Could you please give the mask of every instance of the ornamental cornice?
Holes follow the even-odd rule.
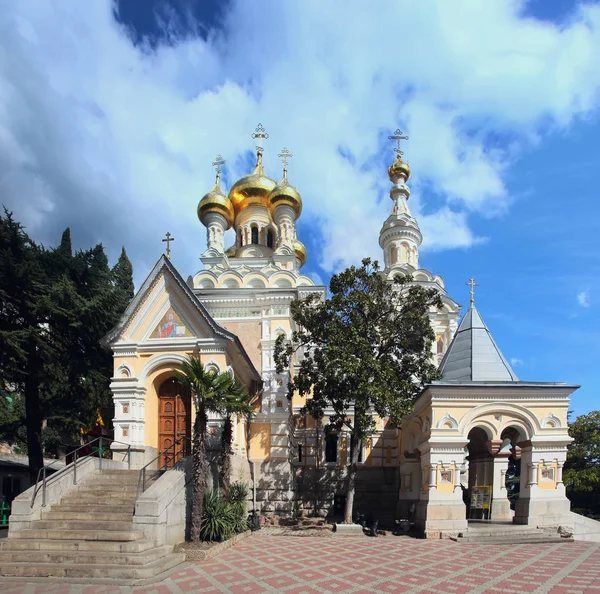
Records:
[[[380,234],[379,245],[383,248],[385,243],[389,242],[390,240],[397,239],[407,238],[412,240],[419,245],[422,241],[422,235],[419,229],[407,226],[388,227],[384,226]]]

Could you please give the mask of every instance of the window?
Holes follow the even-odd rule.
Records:
[[[332,463],[338,462],[337,461],[338,439],[338,435],[334,433],[328,433],[325,437],[325,462]]]
[[[267,242],[267,247],[272,248],[273,248],[273,233],[270,229],[267,233],[267,237],[266,244]]]
[[[298,461],[301,462],[303,461],[303,447],[300,443],[298,446]]]
[[[437,341],[437,354],[443,354],[444,350],[444,343],[443,338],[439,338]]]
[[[258,228],[256,227],[252,227],[251,230],[251,243],[255,245],[258,245],[259,241],[259,235]]]

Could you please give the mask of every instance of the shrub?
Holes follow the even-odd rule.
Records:
[[[230,486],[229,495],[229,504],[232,509],[234,520],[233,529],[235,533],[245,532],[248,528],[246,518],[246,513],[247,501],[249,490],[247,484],[240,482],[235,482]]]
[[[233,535],[247,530],[246,513],[247,499],[249,491],[247,484],[240,482],[235,482],[230,486],[228,501],[224,500],[221,496],[218,489],[212,491],[207,490],[205,494],[200,535],[203,541],[225,541]]]
[[[235,531],[236,522],[232,506],[223,500],[217,490],[210,491],[206,490],[205,494],[200,533],[202,540],[209,541],[223,541],[230,537]]]

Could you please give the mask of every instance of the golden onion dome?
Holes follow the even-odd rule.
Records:
[[[214,188],[201,199],[198,205],[197,211],[198,217],[203,224],[205,224],[205,218],[208,213],[216,213],[220,214],[226,219],[227,223],[226,229],[229,229],[233,223],[235,215],[231,201],[222,191],[220,187],[220,175],[218,173]]]
[[[290,206],[295,212],[297,219],[300,215],[302,210],[302,200],[298,191],[288,183],[287,176],[287,170],[284,168],[284,175],[282,181],[273,189],[269,195],[270,212],[273,216],[275,210],[278,206],[285,205]]]
[[[305,247],[303,243],[297,239],[293,242],[293,246],[296,258],[300,261],[300,268],[306,263],[307,257],[307,252]]]
[[[276,182],[265,175],[262,163],[262,152],[259,151],[257,157],[257,163],[253,173],[240,179],[234,184],[229,193],[229,197],[237,214],[251,205],[258,205],[268,207],[268,200],[270,192],[275,188]]]
[[[408,164],[401,159],[399,154],[396,159],[392,165],[388,168],[388,172],[390,180],[394,183],[394,178],[398,176],[404,176],[405,180],[408,180],[410,176],[410,168]]]
[[[235,257],[237,249],[235,244],[226,250],[225,255],[228,257]]]

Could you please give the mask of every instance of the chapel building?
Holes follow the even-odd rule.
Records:
[[[131,445],[138,469],[175,443],[188,443],[195,410],[172,374],[188,355],[198,356],[208,369],[229,370],[252,394],[255,413],[249,425],[237,418],[234,437],[234,480],[242,478],[256,485],[257,510],[264,516],[294,517],[302,513],[341,514],[350,454],[349,434],[326,431],[327,410],[322,424],[300,413],[305,400],[297,395],[287,399],[288,374],[275,372],[274,347],[278,335],[291,336],[294,326],[290,311],[292,301],[314,292],[326,297],[326,289],[301,272],[308,254],[297,235],[296,222],[303,212],[300,192],[288,182],[288,150],[281,151],[284,163],[281,181],[277,182],[264,172],[262,139],[268,137],[260,124],[253,136],[258,140],[255,170],[235,182],[227,193],[220,185],[222,159],[218,158],[215,187],[199,201],[197,214],[207,233],[207,248],[200,257],[204,268],[185,281],[166,256],[161,257],[132,301],[119,324],[106,339],[114,354],[114,374],[111,385],[115,406],[115,439]],[[410,274],[415,282],[438,290],[444,307],[430,311],[431,322],[436,336],[432,357],[441,367],[443,379],[428,386],[417,400],[413,411],[398,428],[377,417],[375,432],[366,440],[360,453],[355,511],[389,522],[408,517],[427,535],[451,534],[466,528],[469,518],[489,518],[550,525],[565,524],[570,510],[561,476],[568,443],[567,422],[569,396],[577,387],[559,383],[520,382],[496,344],[472,301],[460,324],[460,305],[447,295],[442,277],[418,266],[422,232],[408,205],[410,169],[398,150],[396,159],[389,168],[391,208],[379,235],[386,277]],[[511,472],[520,476],[520,497],[511,510],[505,478]],[[217,442],[221,419],[212,414],[209,424]],[[225,233],[232,228],[235,240],[231,246],[225,246]]]

